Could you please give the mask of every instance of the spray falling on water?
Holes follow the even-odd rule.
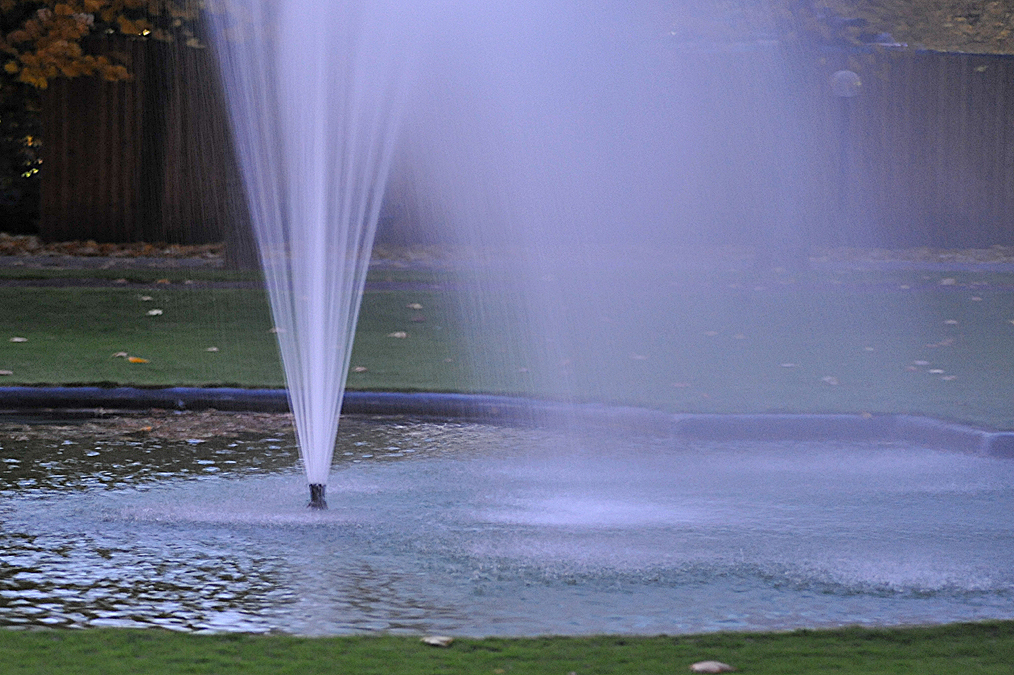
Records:
[[[235,0],[240,10],[216,16],[217,44],[278,334],[300,445],[310,484],[326,483],[358,308],[402,107],[405,131],[397,154],[433,227],[469,246],[475,258],[492,251],[469,287],[462,322],[472,357],[472,390],[540,395],[566,400],[637,400],[646,376],[682,384],[688,369],[672,358],[672,299],[680,290],[671,272],[676,258],[696,262],[688,249],[722,243],[754,246],[773,259],[796,248],[815,172],[807,170],[802,149],[812,144],[792,102],[796,87],[781,52],[758,43],[742,54],[735,46],[679,47],[669,39],[670,10],[655,2],[510,0],[502,3],[388,0]],[[410,93],[405,86],[408,61],[416,73]]]

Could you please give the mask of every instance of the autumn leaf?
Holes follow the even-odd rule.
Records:
[[[142,357],[129,356],[126,360],[130,363],[149,363],[149,359],[140,358]]]

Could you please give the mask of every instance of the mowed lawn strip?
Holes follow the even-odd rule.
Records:
[[[156,630],[0,631],[0,649],[4,673],[57,675],[83,673],[215,674],[250,673],[308,675],[328,673],[354,673],[358,675],[511,674],[542,675],[610,675],[615,674],[660,675],[687,672],[690,664],[705,660],[720,660],[749,675],[820,674],[867,675],[947,673],[1008,674],[1014,659],[1014,622],[990,622],[929,627],[885,629],[848,628],[835,630],[809,630],[781,633],[723,633],[706,635],[641,637],[621,636],[457,639],[449,648],[427,647],[411,636],[365,636],[314,638],[225,634],[195,635]]]
[[[76,385],[102,383],[141,386],[209,386],[282,387],[284,382],[278,348],[264,292],[242,289],[161,290],[157,289],[73,288],[0,288],[0,369],[13,373],[0,378],[0,385]],[[453,357],[453,335],[443,319],[442,298],[431,292],[368,292],[365,297],[352,363],[359,371],[351,374],[349,386],[367,389],[410,390],[438,390],[461,389],[461,360]],[[426,303],[425,322],[410,321],[420,313],[404,306],[413,303]],[[406,332],[406,338],[388,338],[388,334]]]
[[[584,297],[560,314],[564,334],[552,337],[562,359],[530,359],[517,329],[519,312],[499,298],[480,298],[455,277],[414,271],[373,273],[360,315],[348,386],[358,390],[484,392],[626,404],[690,413],[900,413],[932,416],[1000,429],[1014,429],[1014,367],[1014,276],[993,274],[953,277],[870,273],[816,277],[789,284],[726,283],[733,277],[661,279],[639,299]],[[0,385],[82,384],[101,383],[148,386],[209,386],[282,387],[284,382],[265,293],[245,288],[185,288],[176,283],[124,288],[0,288],[0,372]],[[133,363],[115,353],[144,360]],[[537,352],[541,336],[531,339]]]

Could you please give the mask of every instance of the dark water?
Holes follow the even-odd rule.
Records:
[[[291,439],[165,443],[77,438],[54,442],[5,441],[0,456],[0,626],[162,626],[176,629],[331,634],[378,631],[495,635],[680,632],[864,624],[904,624],[1014,617],[1014,463],[892,444],[743,443],[722,445],[592,434],[579,439],[548,431],[488,426],[349,419],[344,423],[328,490],[330,511],[308,512],[306,486]]]

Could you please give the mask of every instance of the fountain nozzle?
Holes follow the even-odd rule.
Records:
[[[325,484],[310,484],[310,501],[308,505],[308,508],[320,510],[326,510],[328,507],[325,498]]]

